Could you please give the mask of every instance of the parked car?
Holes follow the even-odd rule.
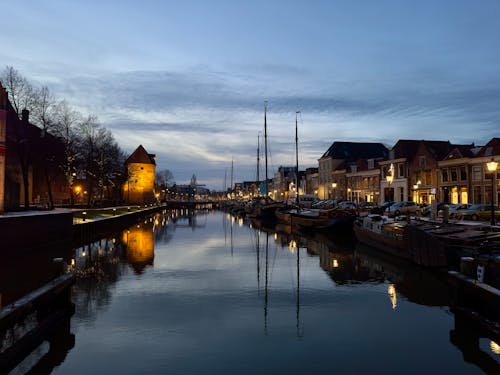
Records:
[[[478,220],[487,221],[491,219],[491,205],[483,204],[473,204],[467,209],[462,210],[458,213],[455,213],[454,217],[457,219],[472,220],[476,221]],[[494,214],[495,220],[500,219],[500,210],[498,207],[494,207]]]
[[[402,202],[397,202],[387,208],[385,212],[390,216],[397,216],[403,214],[417,214],[417,216],[420,212],[420,208],[417,203],[416,203],[412,201],[400,201]]]
[[[337,207],[338,207],[342,209],[356,209],[357,207],[356,203],[351,201],[343,201],[339,203]]]
[[[359,209],[365,211],[369,211],[375,208],[376,207],[375,203],[371,202],[361,202],[359,205]]]
[[[458,215],[465,210],[469,209],[472,205],[470,204],[450,204],[448,209],[449,217],[450,218],[454,218],[456,214],[457,215]],[[438,212],[438,217],[442,217],[444,212],[445,206],[443,206]]]
[[[382,215],[385,214],[385,210],[396,202],[392,201],[385,201],[381,206],[373,208],[371,211],[372,214],[378,214]]]
[[[329,209],[334,207],[333,201],[331,200],[322,200],[320,201],[314,202],[311,206],[311,208],[320,209]]]
[[[421,207],[421,212],[422,216],[429,216],[431,212],[432,208],[432,204],[430,204],[423,207]],[[443,202],[439,202],[438,204],[437,202],[437,212],[438,212],[443,209],[443,207],[448,203]]]

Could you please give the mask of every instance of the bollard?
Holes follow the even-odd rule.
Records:
[[[443,210],[443,224],[447,224],[449,220],[449,205],[444,205]]]

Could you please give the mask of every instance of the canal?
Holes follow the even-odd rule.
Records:
[[[450,290],[442,274],[434,273],[384,257],[373,250],[356,245],[351,233],[300,235],[287,233],[287,228],[264,229],[219,211],[207,210],[191,211],[177,210],[156,214],[121,232],[71,250],[71,266],[78,276],[72,292],[75,311],[69,325],[69,344],[54,349],[51,371],[55,374],[234,374],[277,373],[404,374],[441,373],[468,374],[498,373],[500,348],[494,341],[477,337],[461,325],[450,308]],[[4,276],[1,287],[4,295],[10,295]],[[25,363],[13,372],[20,373],[34,364]],[[11,277],[20,274],[10,267]]]

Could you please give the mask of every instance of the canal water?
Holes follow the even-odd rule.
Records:
[[[271,229],[259,228],[258,223],[245,222],[222,212],[209,210],[191,211],[178,210],[154,215],[119,233],[75,249],[72,266],[79,276],[72,292],[76,310],[69,323],[73,339],[70,346],[62,346],[61,363],[53,368],[53,374],[274,374],[278,373],[401,374],[471,374],[494,373],[499,369],[500,347],[494,342],[484,338],[478,340],[461,328],[450,308],[450,292],[443,277],[380,255],[374,250],[356,245],[351,233],[299,236],[279,227]]]

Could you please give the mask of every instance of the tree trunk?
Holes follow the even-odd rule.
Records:
[[[44,169],[44,173],[47,186],[48,199],[49,199],[48,205],[48,209],[53,210],[54,208],[54,204],[53,197],[51,189],[51,185],[49,175],[47,168],[46,166]]]

